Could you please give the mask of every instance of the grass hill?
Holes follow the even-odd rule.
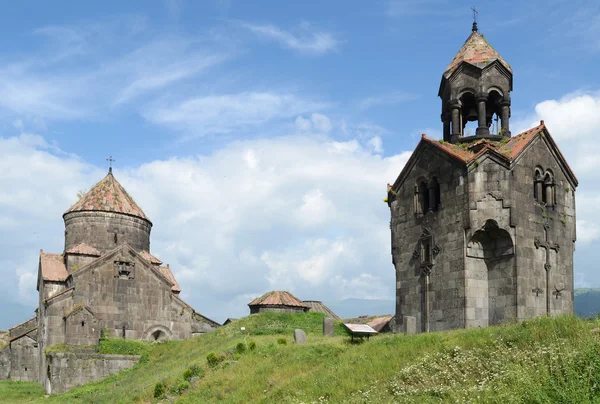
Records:
[[[341,402],[359,403],[382,402],[471,402],[500,403],[525,402],[592,402],[600,396],[600,335],[593,329],[600,327],[600,320],[586,320],[570,316],[537,319],[501,327],[443,332],[410,336],[382,334],[362,343],[352,344],[340,324],[336,326],[336,338],[320,336],[322,315],[318,313],[292,314],[263,313],[242,319],[207,335],[183,341],[173,341],[145,345],[142,361],[133,368],[99,382],[89,384],[62,394],[45,398],[42,388],[34,383],[0,382],[0,400],[12,403],[132,403],[178,402],[183,403],[227,402],[306,403]],[[292,336],[293,328],[303,328],[308,334],[307,345],[295,345]],[[167,398],[154,398],[155,392],[163,392]],[[108,341],[115,346],[121,346],[123,342]],[[246,327],[244,338],[239,327]]]

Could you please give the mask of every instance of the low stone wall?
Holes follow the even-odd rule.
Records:
[[[9,347],[4,347],[6,348],[0,349],[0,380],[5,380],[9,378],[10,372],[11,363],[10,358],[10,352]]]
[[[45,385],[47,394],[53,394],[60,393],[75,387],[99,380],[134,366],[140,359],[140,355],[114,355],[91,353],[48,353],[47,358],[48,366]]]

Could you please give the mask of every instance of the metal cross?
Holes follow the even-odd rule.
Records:
[[[117,161],[111,157],[113,156],[110,156],[110,157],[106,159],[109,163],[109,172],[112,172],[112,162]]]
[[[473,10],[474,23],[477,23],[477,18],[478,12],[474,6],[472,7],[471,8],[472,12]]]

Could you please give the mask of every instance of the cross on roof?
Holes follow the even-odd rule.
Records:
[[[110,156],[110,157],[106,159],[109,163],[109,172],[112,173],[112,162],[117,161],[111,157],[113,156]]]
[[[474,20],[473,23],[472,32],[476,32],[478,31],[477,24],[477,20],[478,12],[475,7],[471,7],[471,9],[473,12],[473,16]]]

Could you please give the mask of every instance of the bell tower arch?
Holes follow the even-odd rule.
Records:
[[[478,30],[477,23],[474,23],[471,34],[446,69],[442,77],[438,95],[442,101],[442,109],[443,135],[444,141],[454,143],[459,142],[466,138],[473,138],[464,130],[469,121],[476,123],[475,137],[499,140],[503,137],[510,137],[510,126],[509,126],[512,84],[512,67],[495,51]]]

